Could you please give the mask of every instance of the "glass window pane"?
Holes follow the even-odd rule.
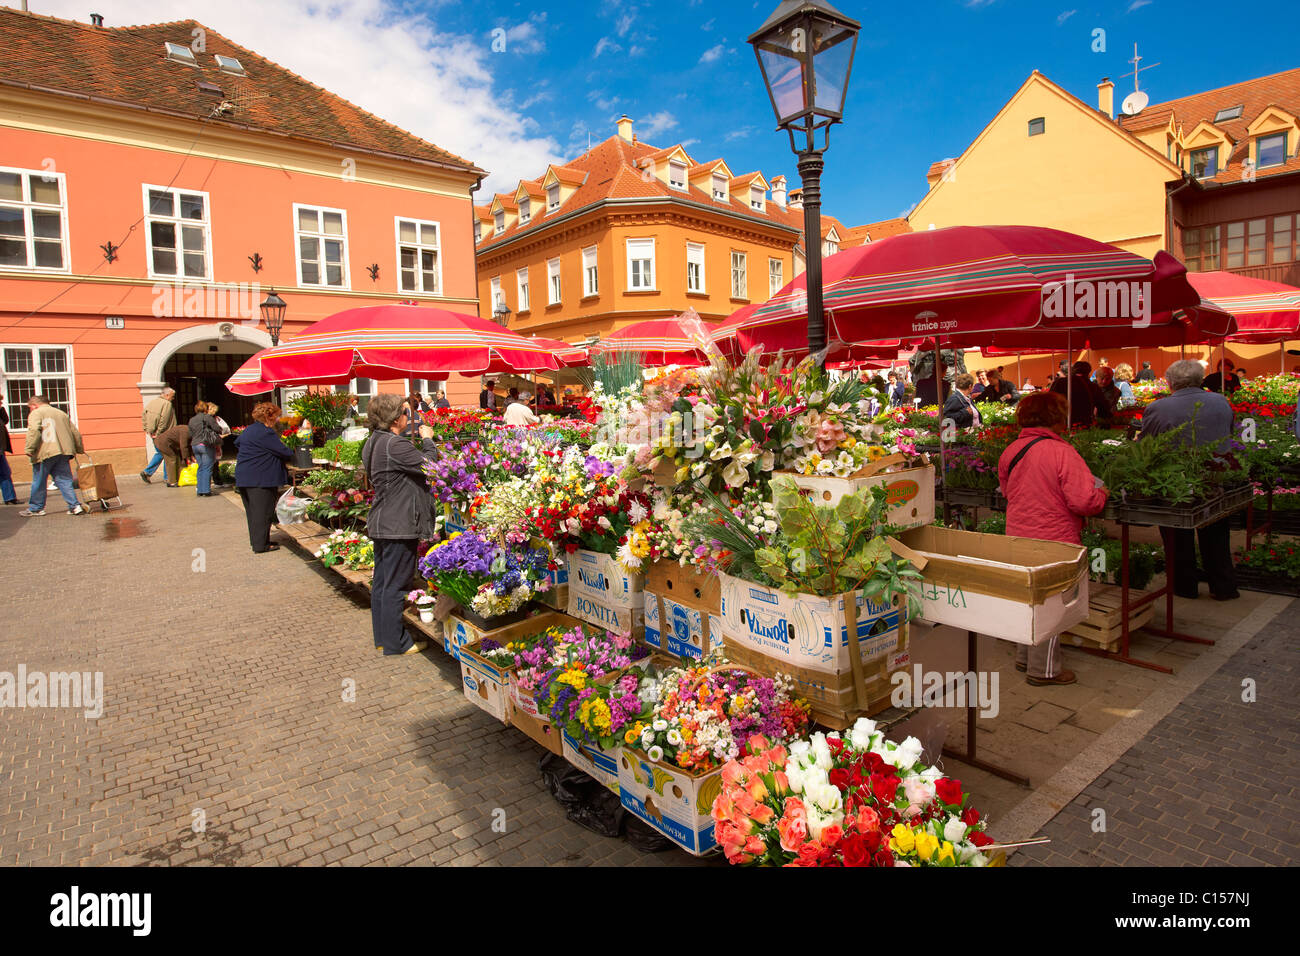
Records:
[[[47,181],[45,176],[29,176],[29,188],[32,202],[56,205],[60,204],[60,192],[58,178],[50,177]]]
[[[304,284],[315,285],[320,283],[319,272],[319,266],[313,261],[303,261],[301,265],[302,280]]]
[[[417,230],[414,222],[406,221],[399,221],[399,239],[404,242],[413,242],[417,241]]]
[[[66,358],[66,350],[61,349],[39,349],[40,368],[42,373],[66,373],[67,369]]]
[[[23,200],[21,175],[17,173],[0,172],[0,199]]]
[[[151,222],[150,227],[151,244],[156,248],[174,249],[176,244],[175,225],[167,222]]]
[[[337,263],[341,262],[342,243],[334,240],[326,240],[324,244],[326,262],[331,263]]]
[[[61,218],[60,213],[32,210],[33,235],[38,238],[61,239]]]
[[[173,217],[175,213],[174,196],[170,192],[158,190],[149,190],[149,211],[151,215]]]
[[[416,260],[415,250],[407,247],[400,248],[400,266],[404,269],[414,269]]]
[[[437,226],[433,224],[422,224],[420,227],[421,242],[427,245],[437,245]]]
[[[430,250],[424,250],[421,254],[421,265],[424,270],[432,270],[436,269],[437,257],[437,252]]]
[[[416,291],[415,273],[414,269],[401,269],[401,288],[405,291]]]
[[[1286,137],[1284,132],[1260,138],[1258,150],[1258,165],[1262,167],[1276,165],[1285,161],[1285,145]]]
[[[300,257],[304,262],[309,261],[316,261],[318,257],[319,240],[307,237],[300,237],[299,241],[300,245]]]
[[[5,371],[9,374],[17,374],[30,373],[34,371],[33,356],[30,349],[5,349]]]
[[[323,215],[323,233],[331,235],[343,235],[342,220],[342,214],[334,212],[325,212]]]
[[[298,211],[298,227],[299,231],[310,232],[319,232],[318,212],[313,209],[299,209]]]
[[[326,265],[326,279],[328,285],[339,286],[343,285],[342,278],[342,270],[340,266],[332,265]]]
[[[191,226],[183,226],[182,231],[183,249],[189,252],[200,252],[204,251],[204,231],[201,227]]]
[[[204,196],[191,194],[180,194],[180,202],[181,218],[200,220],[204,219]]]
[[[201,253],[192,253],[188,252],[184,254],[184,268],[186,277],[204,277],[206,274],[206,264],[204,255]]]
[[[1243,236],[1245,231],[1245,224],[1241,222],[1229,223],[1227,229],[1227,234],[1230,240],[1236,238]]]
[[[63,268],[62,245],[58,242],[37,240],[34,244],[35,266],[45,268]]]
[[[153,253],[153,269],[156,275],[175,275],[177,271],[176,256],[175,251],[160,249],[155,249]]]
[[[0,236],[9,236],[24,237],[26,233],[24,215],[22,208],[0,207]]]
[[[11,266],[27,266],[27,256],[25,242],[14,239],[0,238],[0,265]]]

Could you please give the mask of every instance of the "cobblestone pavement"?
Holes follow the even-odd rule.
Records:
[[[1067,806],[1040,832],[1054,842],[1017,851],[1008,858],[1011,865],[1156,865],[1297,865],[1300,861],[1300,719],[1295,708],[1295,689],[1300,678],[1300,623],[1293,614],[1282,614],[1250,641]],[[1255,702],[1245,702],[1246,681],[1254,682]],[[1105,832],[1093,832],[1100,811],[1104,812]]]
[[[103,716],[90,720],[82,708],[0,709],[0,865],[229,863],[234,864],[548,864],[687,865],[696,861],[680,850],[643,855],[621,839],[604,838],[570,822],[540,781],[540,745],[494,720],[462,696],[458,668],[442,651],[385,659],[373,649],[368,608],[340,590],[335,577],[290,549],[252,555],[238,498],[208,498],[120,476],[127,508],[73,518],[54,508],[45,517],[22,519],[16,507],[0,509],[0,536],[11,566],[0,585],[8,625],[0,636],[0,671],[103,671]],[[504,810],[505,833],[492,830],[496,809]],[[355,703],[342,700],[348,681],[355,685]]]

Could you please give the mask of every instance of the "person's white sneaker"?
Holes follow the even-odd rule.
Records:
[[[45,515],[45,510],[32,510],[29,508],[20,512],[19,515],[24,517],[41,516]]]
[[[85,509],[79,504],[73,508],[69,508],[67,513],[70,515],[81,515],[85,513]]]

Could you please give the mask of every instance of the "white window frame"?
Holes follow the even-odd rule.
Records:
[[[503,232],[505,228],[505,214],[504,210],[500,210],[493,213],[494,221],[494,229],[495,233],[499,234]]]
[[[293,227],[293,253],[297,279],[299,287],[329,291],[350,291],[350,279],[347,210],[303,203],[292,203]],[[341,263],[343,281],[341,285],[331,285],[324,281],[310,284],[304,282],[302,274],[301,241],[303,237],[315,238],[321,241],[328,239],[342,242]],[[312,233],[302,232],[299,227],[300,217],[300,210],[316,211],[318,227],[322,221],[322,215],[327,212],[341,214],[342,235],[337,237],[327,235],[322,232]],[[325,268],[324,247],[320,245],[320,277],[323,281],[326,276]]]
[[[785,284],[783,270],[783,260],[779,258],[775,258],[769,257],[769,298],[777,293]]]
[[[441,246],[442,229],[439,221],[421,220],[408,217],[394,216],[395,238],[395,251],[397,275],[397,287],[400,292],[421,295],[441,296],[443,292],[443,282]],[[403,270],[401,258],[403,245],[416,249],[417,258],[416,269],[417,289],[406,289],[402,284],[402,274]],[[436,289],[431,291],[422,287],[424,270],[421,265],[421,256],[424,251],[433,251],[436,257],[435,268],[435,277]],[[414,244],[401,239],[401,224],[404,222],[415,224],[418,238]],[[435,230],[436,240],[432,247],[422,241],[423,228],[430,225]]]
[[[490,295],[492,314],[496,315],[504,304],[504,295],[501,280],[501,276],[498,275],[491,278],[490,283]]]
[[[214,281],[213,267],[210,193],[205,191],[180,187],[169,187],[144,183],[142,189],[144,208],[146,266],[148,278],[177,283]],[[172,224],[175,228],[177,241],[182,244],[175,249],[178,272],[174,274],[159,273],[154,270],[151,224],[156,221]],[[180,194],[202,196],[205,216],[202,221],[185,219],[179,216],[156,216],[150,211],[150,191],[171,193],[173,197],[173,207],[179,212]],[[183,270],[183,242],[180,229],[184,225],[201,226],[204,236],[204,262],[205,274],[201,276],[187,276]]]
[[[31,265],[21,266],[8,265],[0,266],[0,270],[9,270],[47,274],[69,274],[71,270],[66,173],[0,166],[0,172],[19,174],[22,195],[29,198],[17,200],[0,200],[4,205],[21,207],[24,212],[24,223],[27,257]],[[30,184],[26,178],[32,175],[40,176],[44,179],[54,178],[58,181],[60,199],[59,204],[61,239],[62,267],[35,266],[34,231],[32,227],[31,210],[52,211],[53,207],[45,203],[36,203],[30,200]]]
[[[728,186],[726,177],[716,174],[712,175],[712,184],[711,186],[713,198],[719,201],[727,201],[728,197]]]
[[[476,244],[480,243],[482,240],[482,221],[476,219],[474,226],[474,240]]]
[[[591,246],[582,249],[583,281],[583,298],[599,296],[598,246]]]
[[[837,254],[839,250],[839,243],[829,238],[823,242],[823,256],[828,257]]]
[[[668,162],[668,184],[671,188],[686,191],[688,188],[687,175],[687,168],[685,164],[675,160]],[[680,171],[680,182],[674,181],[674,175]]]
[[[627,270],[627,291],[657,291],[655,242],[654,238],[627,238],[625,242],[625,247]],[[635,261],[640,262],[649,261],[648,284],[634,284],[633,255],[633,248],[634,244],[642,251],[648,243],[649,251],[649,257],[642,255],[637,257]]]
[[[704,244],[687,242],[686,251],[687,272],[686,281],[686,291],[689,293],[706,294],[706,284],[705,249]],[[699,265],[698,285],[692,286],[691,281],[691,265]],[[692,257],[697,253],[697,258]]]
[[[367,410],[369,401],[378,394],[378,380],[370,378],[355,378],[350,380],[346,388],[346,393],[353,395],[357,398],[359,412],[364,416]],[[369,382],[372,390],[368,394],[363,394],[358,391],[356,384],[361,381]],[[339,390],[344,388],[337,384],[334,388],[334,394],[344,394]],[[409,378],[407,382],[409,396]]]
[[[750,186],[750,204],[752,209],[761,212],[765,210],[765,191],[756,186]]]
[[[562,300],[562,283],[560,263],[559,257],[547,261],[547,278],[548,306],[560,304]]]
[[[730,254],[731,258],[730,280],[731,298],[748,300],[747,252],[732,250]],[[739,291],[737,291],[737,263],[739,259],[740,282]]]
[[[66,379],[68,383],[68,407],[67,412],[74,423],[78,422],[75,384],[73,346],[61,344],[23,343],[0,344],[0,378],[5,382],[3,391],[6,409],[10,416],[9,430],[15,454],[22,454],[22,438],[16,435],[21,431],[25,432],[26,398],[16,401],[11,389],[13,381],[21,379],[35,379],[37,388],[32,394],[45,394],[44,381],[48,379]],[[65,352],[67,371],[61,374],[45,374],[40,371],[39,354],[41,350],[60,350]],[[29,373],[8,371],[7,350],[31,351],[33,360],[33,372]]]
[[[517,291],[517,313],[530,312],[529,269],[525,267],[516,271]]]
[[[561,193],[561,184],[557,182],[546,187],[547,195],[547,211],[550,212],[559,208],[562,202]]]
[[[527,195],[519,200],[519,220],[521,224],[525,224],[529,222],[531,218],[531,200]]]

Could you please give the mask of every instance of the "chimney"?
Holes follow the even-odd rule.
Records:
[[[91,13],[90,18],[93,26],[99,28],[103,28],[103,16],[96,13]]]
[[[802,190],[797,188],[789,191],[788,203],[786,208],[795,211],[799,211],[803,209],[802,196]]]
[[[1114,84],[1107,78],[1103,78],[1102,82],[1098,84],[1098,109],[1110,119],[1114,119],[1113,98]]]
[[[634,138],[632,128],[633,124],[631,119],[624,114],[617,122],[617,132],[620,138],[628,142],[633,142]]]
[[[787,183],[786,178],[782,175],[778,175],[771,180],[771,197],[773,202],[784,209],[787,203],[786,190]]]

